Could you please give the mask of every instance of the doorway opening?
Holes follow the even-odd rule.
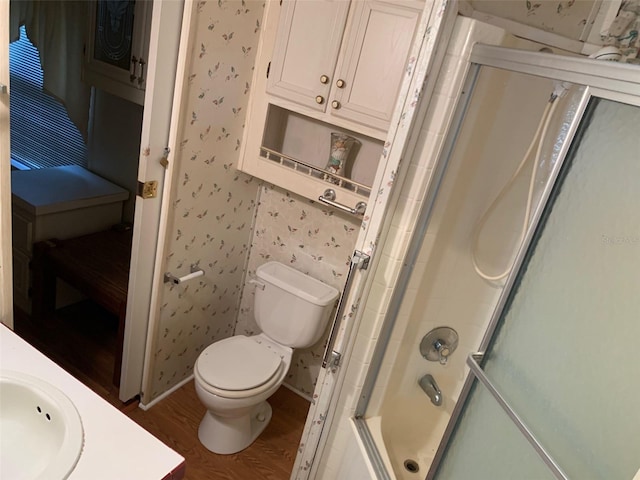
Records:
[[[124,313],[103,303],[105,282],[88,286],[102,290],[94,294],[91,289],[83,288],[92,282],[65,283],[57,271],[52,283],[39,282],[55,293],[52,308],[46,311],[41,308],[42,292],[38,292],[37,278],[46,267],[51,272],[52,263],[48,253],[40,256],[44,245],[54,245],[59,253],[68,242],[102,232],[109,236],[115,230],[128,245],[116,263],[120,266],[116,290],[123,292],[125,306],[135,196],[131,187],[137,180],[137,168],[143,107],[118,99],[111,102],[106,93],[93,91],[90,114],[91,122],[98,119],[98,131],[74,124],[63,101],[48,93],[44,86],[43,62],[39,50],[29,38],[26,27],[21,25],[18,39],[9,44],[10,83],[12,203],[15,331],[116,406],[121,406],[119,391]],[[103,137],[117,116],[116,111],[132,119],[127,134],[125,155],[118,155],[103,146],[107,141]],[[119,176],[106,168],[109,153],[111,157],[126,157],[127,167],[118,169],[126,172]],[[95,259],[113,257],[114,248],[101,250],[96,248],[89,256]],[[91,154],[93,148],[109,152],[101,157]],[[113,277],[104,270],[90,278]],[[105,113],[104,104],[117,106]],[[80,261],[72,268],[80,268]],[[105,194],[109,199],[100,200]]]

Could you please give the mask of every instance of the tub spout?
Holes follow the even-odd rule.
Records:
[[[423,391],[428,395],[431,401],[434,405],[438,406],[442,405],[442,393],[437,384],[434,378],[431,374],[426,374],[418,382]]]

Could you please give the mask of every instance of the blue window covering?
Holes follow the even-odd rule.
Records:
[[[33,169],[69,165],[87,166],[87,148],[79,131],[69,119],[64,105],[42,90],[43,78],[38,51],[28,39],[23,25],[20,29],[20,39],[9,45],[11,94],[10,101],[11,127],[11,154],[13,166],[22,169]]]

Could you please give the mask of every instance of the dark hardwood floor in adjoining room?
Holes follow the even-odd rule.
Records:
[[[14,329],[16,333],[117,408],[121,409],[125,406],[118,398],[118,391],[112,380],[115,353],[117,346],[117,336],[118,320],[116,316],[110,313],[92,301],[86,300],[57,310],[48,317],[36,321],[17,308],[14,313]]]
[[[117,388],[111,383],[114,355],[117,343],[117,318],[92,302],[85,301],[56,311],[52,317],[36,323],[23,313],[16,311],[14,322],[16,333],[33,345],[126,415],[186,458],[186,480],[207,480],[211,479],[232,480],[289,480],[309,406],[307,401],[283,386],[268,400],[273,408],[273,417],[266,430],[249,448],[235,455],[217,455],[208,451],[198,440],[197,429],[205,410],[196,395],[192,380],[145,412],[137,406],[137,402],[123,403],[119,400]]]

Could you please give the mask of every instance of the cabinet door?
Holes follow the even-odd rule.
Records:
[[[337,67],[330,102],[331,114],[387,131],[404,73],[417,24],[424,6],[422,2],[410,1],[401,1],[390,3],[378,1],[357,1],[354,6],[353,22],[347,37],[344,41],[343,52]]]
[[[117,95],[137,103],[143,104],[146,79],[148,41],[152,3],[150,0],[119,0],[115,1],[97,0],[92,16],[89,40],[85,62],[85,81],[112,94]]]
[[[275,47],[270,69],[267,90],[271,94],[285,98],[320,111],[325,109],[335,67],[341,43],[350,2],[343,0],[284,0],[282,7]]]

